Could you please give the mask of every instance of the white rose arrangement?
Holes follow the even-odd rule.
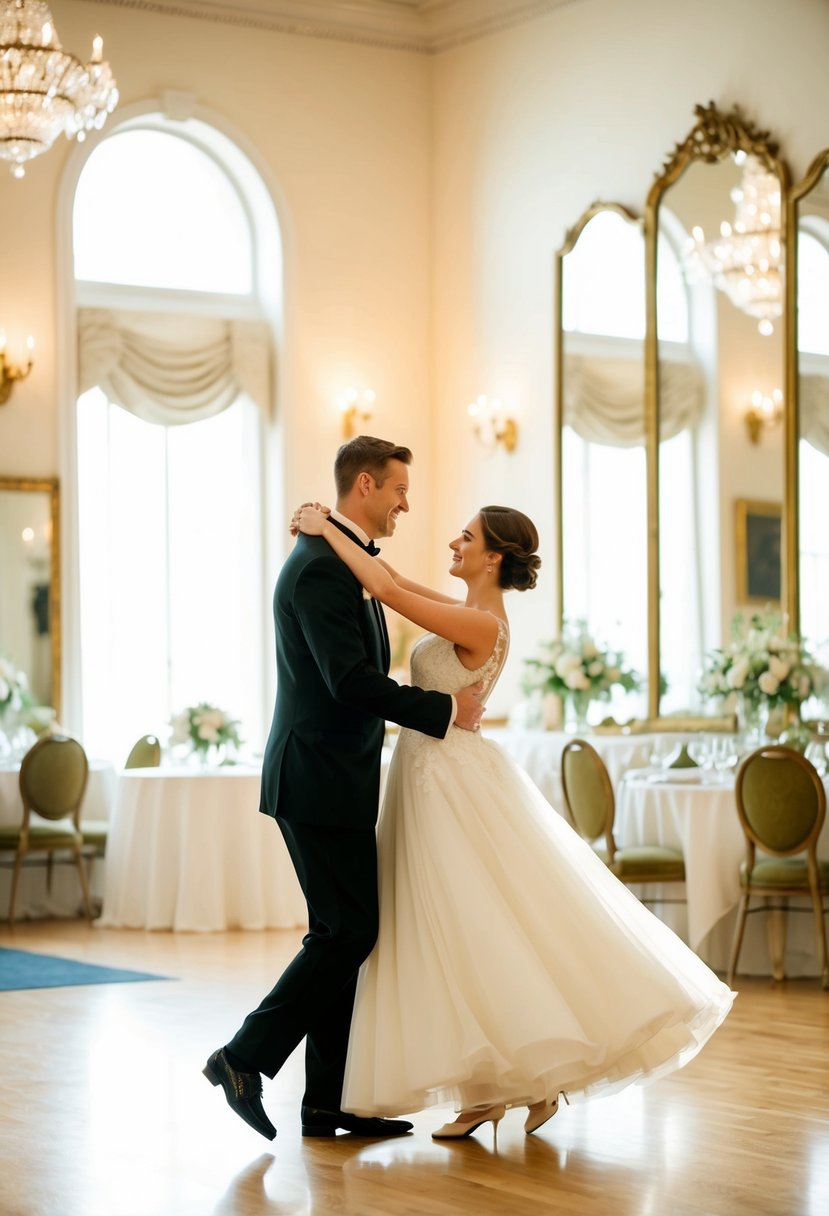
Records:
[[[780,614],[768,610],[752,615],[747,625],[742,614],[737,612],[732,621],[732,639],[727,647],[710,651],[698,687],[704,697],[719,698],[734,693],[755,705],[765,702],[770,706],[791,705],[798,706],[816,691],[821,681],[822,672],[812,661],[800,640],[794,635],[785,633],[785,620]]]
[[[169,739],[172,746],[188,743],[195,752],[207,753],[211,747],[226,744],[238,746],[241,740],[238,730],[239,722],[233,719],[222,709],[203,702],[195,706],[186,708],[171,719],[172,734]]]
[[[626,691],[637,691],[641,685],[641,678],[635,670],[625,667],[623,653],[596,642],[584,621],[565,626],[560,637],[541,645],[542,656],[524,660],[526,670],[523,681],[523,690],[529,694],[534,692],[553,693],[561,697],[583,694],[586,699],[608,699],[613,686],[619,686]]]

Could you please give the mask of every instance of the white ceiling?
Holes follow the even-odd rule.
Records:
[[[433,53],[536,17],[575,0],[104,0],[105,3],[172,15],[268,29],[280,32],[338,39],[423,52]],[[89,3],[98,3],[102,0],[85,0]]]

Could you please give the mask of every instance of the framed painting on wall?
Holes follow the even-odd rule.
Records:
[[[738,604],[762,603],[780,605],[782,576],[782,508],[780,503],[762,502],[738,499],[735,506],[736,572],[736,596]]]

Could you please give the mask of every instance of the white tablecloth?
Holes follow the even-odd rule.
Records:
[[[259,813],[260,769],[235,766],[209,769],[173,768],[126,770],[119,774],[109,833],[103,912],[98,924],[114,927],[200,931],[301,927],[307,925],[307,908],[284,841],[275,820]],[[392,748],[384,748],[381,769],[381,788],[387,772]]]
[[[560,774],[562,753],[565,746],[574,736],[568,732],[535,730],[504,727],[486,727],[481,728],[485,736],[496,741],[531,778],[554,808],[565,815]],[[595,748],[606,765],[614,789],[629,769],[639,769],[649,765],[654,735],[617,735],[587,734],[586,738]]]
[[[275,820],[259,813],[260,773],[257,769],[229,767],[200,771],[169,768],[126,770],[120,774],[109,832],[103,911],[98,924],[117,927],[208,931],[294,927],[307,924],[306,906],[282,837]]]
[[[687,919],[684,925],[665,909],[656,908],[710,965],[721,971],[727,967],[740,893],[739,867],[747,851],[736,808],[733,777],[706,783],[700,770],[682,770],[671,779],[656,775],[631,774],[621,782],[617,795],[615,836],[619,845],[657,844],[681,849],[685,858],[687,881]],[[817,974],[817,964],[813,916],[799,913],[788,917],[786,967],[788,974]],[[740,973],[769,974],[770,968],[764,932],[766,915],[749,916],[739,966]],[[829,857],[829,819],[818,842],[820,855]]]
[[[19,881],[15,912],[16,919],[29,919],[78,915],[81,899],[79,881],[74,865],[54,865],[51,891],[47,891],[46,866],[37,865],[23,867]],[[105,820],[109,818],[116,785],[116,770],[109,762],[90,760],[87,786],[82,807],[82,819]],[[0,825],[11,826],[21,823],[23,810],[19,789],[19,765],[0,767]],[[4,865],[0,870],[0,916],[6,917],[10,895],[11,870]],[[103,862],[97,861],[93,867],[92,894],[100,898],[103,888]]]

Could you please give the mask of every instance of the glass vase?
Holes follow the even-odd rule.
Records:
[[[569,733],[582,734],[589,730],[588,721],[588,714],[592,698],[590,691],[572,690],[567,695],[565,699],[565,728]]]
[[[770,709],[770,704],[766,697],[753,698],[745,696],[740,696],[737,707],[739,731],[747,745],[754,747],[760,747],[768,741],[768,724]]]

